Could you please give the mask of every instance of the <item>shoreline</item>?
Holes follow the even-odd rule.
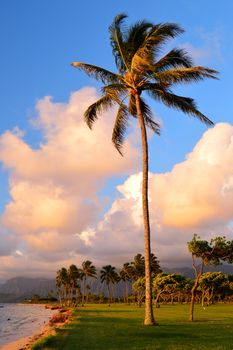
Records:
[[[54,306],[45,304],[42,304],[39,306],[50,309],[51,311],[55,311],[55,313],[52,313],[48,322],[42,326],[36,329],[32,334],[28,336],[24,336],[16,340],[6,343],[1,346],[1,350],[28,350],[32,348],[30,347],[40,339],[46,336],[51,335],[55,332],[55,328],[62,327],[69,319],[71,314],[70,310],[57,307],[53,309]],[[61,318],[61,315],[64,315],[65,321],[60,322],[56,322]]]
[[[1,348],[1,350],[29,350],[34,343],[44,336],[50,334],[50,330],[52,332],[51,326],[48,325],[50,324],[46,324],[40,331],[38,329],[35,333],[34,331],[34,334],[27,337],[20,338],[16,340],[9,343],[4,344]]]

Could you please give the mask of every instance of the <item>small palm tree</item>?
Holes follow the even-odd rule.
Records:
[[[78,288],[78,280],[80,279],[81,275],[79,270],[76,265],[73,264],[69,266],[68,273],[69,279],[71,292],[72,298],[75,292],[76,296],[76,305],[78,302],[78,292],[77,294]]]
[[[67,302],[67,299],[69,287],[69,279],[68,272],[66,268],[62,267],[61,269],[57,271],[57,273],[56,282],[58,287],[63,289],[63,299],[66,305]],[[60,301],[62,299],[61,297]]]
[[[120,278],[124,283],[125,290],[124,293],[124,302],[128,303],[128,284],[131,280],[133,276],[133,270],[132,266],[129,262],[125,262],[127,263],[124,263],[122,268],[119,273]]]
[[[56,289],[60,305],[61,307],[62,303],[62,282],[60,274],[60,270],[57,271],[56,280]]]
[[[161,268],[160,267],[159,262],[156,256],[152,253],[151,254],[151,272],[153,276],[153,277],[162,272]]]
[[[119,281],[119,277],[117,271],[116,273],[116,268],[110,265],[107,265],[102,267],[100,274],[101,283],[103,283],[105,282],[107,287],[108,293],[108,302],[109,306],[111,305],[112,295],[110,290],[110,286],[113,285]]]
[[[141,253],[136,254],[136,255],[131,263],[133,271],[133,280],[136,281],[137,279],[145,277],[145,260],[144,255],[143,257]]]
[[[82,306],[84,306],[84,302],[86,293],[86,283],[87,277],[97,278],[96,277],[96,268],[92,263],[91,261],[87,260],[82,263],[81,276],[81,277],[83,281],[83,285],[82,300]]]
[[[148,147],[146,127],[148,127],[158,134],[160,127],[153,119],[151,110],[142,97],[142,93],[146,92],[154,99],[162,102],[169,107],[174,108],[197,118],[208,125],[214,124],[198,110],[194,99],[177,95],[172,91],[172,87],[180,83],[196,82],[208,78],[216,78],[216,71],[205,67],[193,66],[192,60],[183,49],[173,49],[163,57],[159,57],[162,45],[166,43],[168,39],[173,38],[182,33],[183,29],[175,23],[154,24],[147,21],[140,21],[129,27],[124,26],[125,14],[117,15],[109,29],[112,50],[118,71],[115,73],[103,68],[94,65],[81,62],[73,62],[72,65],[105,84],[102,90],[102,97],[97,101],[88,107],[84,115],[87,125],[91,128],[101,112],[117,105],[118,109],[112,135],[112,140],[117,150],[122,154],[122,147],[128,124],[129,117],[132,116],[138,120],[141,132],[143,172],[142,179],[142,201],[144,228],[145,270],[146,300],[144,325],[155,325],[152,304],[152,292],[150,262],[150,229],[148,195]]]

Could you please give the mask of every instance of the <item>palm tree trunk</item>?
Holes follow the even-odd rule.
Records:
[[[86,276],[84,276],[83,285],[82,301],[82,306],[84,306],[85,296],[85,291],[86,287],[85,289],[86,285]]]
[[[111,304],[111,299],[110,288],[109,284],[107,284],[108,294],[108,306],[112,305]]]
[[[146,288],[145,297],[146,295],[145,304],[145,314],[144,325],[155,325],[155,322],[153,312],[152,295],[151,272],[150,260],[151,258],[150,235],[149,209],[148,196],[148,149],[147,136],[146,129],[140,106],[140,100],[139,95],[137,92],[135,95],[136,107],[141,131],[142,151],[143,172],[142,183],[142,206],[143,210],[144,232],[144,237],[145,271],[145,290]]]

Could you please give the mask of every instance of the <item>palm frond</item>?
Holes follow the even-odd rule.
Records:
[[[193,66],[193,63],[191,58],[188,54],[184,49],[174,48],[176,49],[173,49],[164,56],[157,62],[155,64],[155,71],[163,71],[172,68],[184,67],[188,68]]]
[[[126,61],[126,46],[124,40],[124,32],[123,23],[127,15],[123,13],[124,14],[120,14],[115,17],[113,22],[110,26],[109,29],[110,37],[110,41],[112,48],[112,52],[114,56],[116,65],[120,72],[124,72],[128,69]]]
[[[180,110],[187,114],[191,115],[198,118],[200,121],[208,125],[213,125],[214,123],[197,109],[197,106],[194,99],[187,97],[176,95],[171,92],[164,89],[159,89],[156,84],[151,84],[151,85],[156,85],[156,86],[153,90],[153,86],[149,89],[147,91],[151,97],[155,98],[154,99],[162,101],[166,106]]]
[[[200,66],[193,66],[195,67],[183,68],[176,68],[176,69],[157,72],[154,74],[154,78],[158,81],[172,83],[170,84],[187,82],[204,80],[205,78],[209,78],[218,79],[216,75],[219,73],[215,70],[208,68]]]
[[[121,104],[119,108],[116,116],[115,123],[113,128],[112,137],[112,141],[114,145],[120,154],[123,155],[121,150],[123,145],[124,139],[128,124],[128,118],[129,116],[127,108],[124,104]]]
[[[141,71],[141,65],[143,61],[147,63],[148,67],[153,66],[155,62],[154,63],[155,58],[161,47],[169,38],[173,38],[182,33],[183,29],[178,25],[174,23],[161,23],[163,24],[154,25],[148,33],[144,41],[135,54],[132,60],[132,69],[136,71]]]
[[[131,66],[132,58],[144,42],[149,30],[153,27],[153,23],[148,22],[144,20],[143,21],[139,21],[132,25],[128,30],[127,36],[125,40],[127,45],[126,44],[127,51],[126,56],[127,54],[127,63],[130,68]]]
[[[100,114],[109,108],[113,105],[115,101],[113,100],[111,96],[107,95],[105,95],[94,103],[88,107],[84,114],[84,119],[90,129],[91,129],[93,124],[98,117],[99,113]]]
[[[101,81],[104,83],[119,83],[120,80],[121,82],[121,76],[105,69],[94,65],[81,62],[73,62],[71,65],[76,68],[78,68],[85,72],[88,76],[93,77],[97,80]]]
[[[110,84],[101,88],[101,92],[104,94],[111,96],[112,96],[113,100],[114,98],[118,104],[122,103],[120,101],[126,97],[128,93],[128,91],[125,85],[125,84],[116,83],[114,84]]]
[[[159,135],[160,133],[160,125],[153,120],[153,116],[149,106],[146,103],[142,97],[140,97],[140,106],[141,112],[143,116],[146,126],[147,126],[151,129],[157,134]]]

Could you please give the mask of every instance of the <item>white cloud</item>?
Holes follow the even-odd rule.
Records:
[[[1,219],[2,224],[0,256],[0,272],[2,276],[27,273],[33,275],[52,274],[60,267],[73,263],[80,264],[83,259],[90,259],[99,266],[110,263],[118,265],[131,259],[138,252],[143,253],[143,238],[141,204],[141,173],[137,173],[138,151],[134,142],[135,135],[131,134],[128,142],[125,147],[125,157],[121,158],[110,142],[114,113],[103,114],[91,132],[81,119],[85,108],[96,99],[95,89],[86,88],[72,94],[68,103],[55,103],[47,97],[37,103],[38,115],[33,124],[42,130],[44,139],[36,150],[24,141],[24,136],[17,128],[15,132],[6,132],[0,138],[0,159],[9,173],[9,191],[12,198],[6,206]],[[184,161],[178,164],[169,172],[162,174],[150,174],[150,208],[152,249],[163,264],[175,264],[187,262],[189,258],[185,243],[196,233],[203,237],[210,238],[217,235],[232,236],[233,205],[233,125],[222,123],[207,131]],[[117,189],[119,194],[112,203],[111,208],[103,215],[104,203],[100,202],[98,194],[108,179],[124,174],[129,177]]]
[[[233,169],[233,126],[222,123],[207,131],[191,153],[187,157],[185,161],[176,165],[171,172],[160,174],[150,174],[150,209],[151,227],[152,249],[163,264],[174,264],[187,262],[189,258],[186,246],[187,241],[196,233],[207,239],[220,235],[225,235],[231,238],[233,230],[230,224],[233,218],[233,183],[232,179]],[[140,197],[140,182],[141,174],[131,175],[119,188],[122,197],[115,201],[103,220],[97,225],[95,238],[93,242],[93,250],[97,256],[106,255],[109,260],[109,255],[118,252],[118,257],[114,257],[115,261],[120,260],[129,252],[135,253],[143,251],[143,239]]]
[[[83,121],[83,114],[88,105],[94,102],[97,98],[95,88],[85,88],[72,94],[68,103],[54,103],[50,97],[46,97],[39,101],[36,106],[38,115],[32,122],[35,127],[40,128],[43,134],[43,140],[38,148],[34,149],[23,140],[24,134],[16,127],[12,132],[6,131],[0,138],[0,159],[4,167],[9,173],[9,191],[11,199],[6,206],[1,219],[8,232],[4,237],[5,242],[10,240],[19,242],[11,247],[7,242],[0,251],[3,256],[12,252],[14,258],[19,257],[17,244],[24,245],[24,257],[31,255],[32,261],[34,256],[42,256],[46,259],[58,260],[62,259],[73,251],[78,251],[80,255],[87,250],[85,245],[92,236],[83,234],[79,237],[74,235],[83,231],[89,225],[95,223],[105,204],[99,201],[97,194],[103,187],[108,178],[129,174],[136,170],[138,159],[138,151],[133,145],[133,136],[130,137],[130,142],[125,143],[125,156],[121,157],[114,147],[111,141],[111,136],[114,119],[114,111],[102,115],[91,131]]]

